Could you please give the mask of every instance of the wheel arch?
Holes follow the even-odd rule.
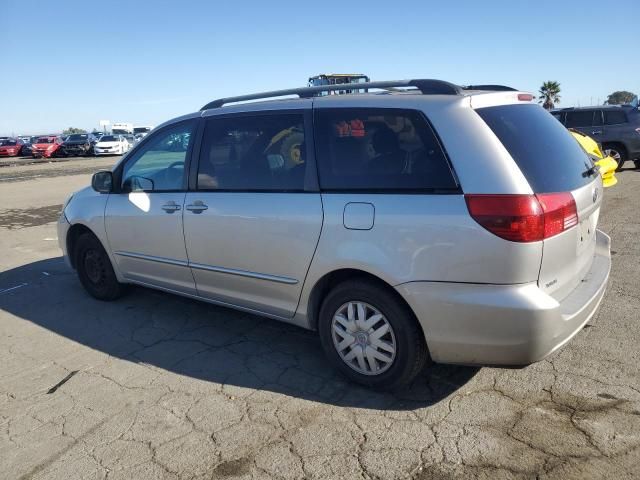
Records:
[[[90,233],[100,241],[98,236],[88,227],[85,225],[80,223],[76,223],[70,227],[67,233],[66,240],[67,254],[72,267],[75,269],[76,268],[75,247],[78,239],[82,234],[86,233]]]
[[[320,308],[324,299],[331,289],[344,281],[358,279],[365,280],[376,284],[387,290],[402,303],[413,316],[416,321],[420,325],[412,308],[400,293],[390,284],[379,277],[366,271],[354,268],[344,268],[334,270],[323,275],[314,285],[309,295],[307,303],[307,316],[309,328],[317,331]],[[421,332],[423,327],[420,327]]]
[[[619,141],[605,141],[601,143],[604,150],[608,147],[612,147],[610,148],[616,147],[621,150],[621,152],[624,156],[624,158],[628,159],[628,151],[629,151],[627,147],[623,142]]]

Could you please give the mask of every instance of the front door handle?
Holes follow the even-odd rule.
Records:
[[[193,202],[193,203],[186,206],[186,209],[196,214],[202,213],[204,211],[208,209],[208,206],[203,203],[202,201],[198,200],[197,200]]]
[[[593,135],[597,135],[602,134],[602,130],[598,130],[600,131],[592,131],[591,134]]]
[[[161,207],[164,211],[168,213],[172,213],[181,209],[180,205],[177,204],[173,201],[169,201]]]

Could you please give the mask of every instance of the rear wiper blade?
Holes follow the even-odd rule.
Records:
[[[599,168],[598,166],[594,164],[594,165],[590,167],[586,164],[585,163],[585,167],[587,167],[587,170],[583,171],[582,174],[583,177],[589,177],[597,173],[599,173]]]

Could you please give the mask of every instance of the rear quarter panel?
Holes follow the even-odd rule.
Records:
[[[326,193],[322,195],[324,221],[318,246],[306,279],[298,312],[306,312],[308,298],[314,286],[326,273],[345,268],[365,271],[393,286],[415,281],[454,282],[496,284],[517,284],[537,281],[542,253],[542,242],[519,244],[503,240],[485,230],[470,217],[463,195],[340,194]],[[375,208],[374,226],[368,230],[353,230],[345,228],[343,218],[345,205],[351,202],[371,203]]]

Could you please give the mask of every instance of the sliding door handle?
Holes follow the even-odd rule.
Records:
[[[203,202],[199,200],[195,200],[192,204],[187,205],[185,208],[190,211],[194,213],[198,214],[208,209],[208,206],[203,203]]]

